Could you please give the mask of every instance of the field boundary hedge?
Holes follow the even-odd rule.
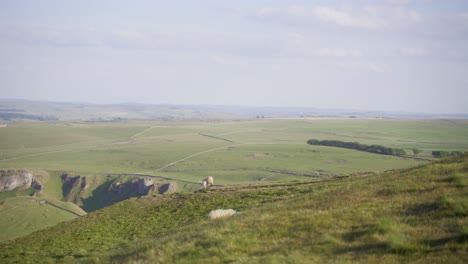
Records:
[[[336,140],[323,140],[311,139],[306,142],[310,145],[328,146],[333,147],[337,147],[351,149],[368,152],[377,154],[388,155],[401,156],[406,155],[406,151],[404,149],[396,148],[392,148],[386,147],[379,145],[367,145],[356,142],[347,142]]]

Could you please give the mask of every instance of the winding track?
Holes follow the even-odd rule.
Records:
[[[0,159],[0,162],[14,160],[32,157],[45,155],[57,153],[73,151],[78,150],[92,149],[92,148],[109,146],[121,144],[127,144],[132,142],[136,136],[137,136],[155,127],[151,126],[135,134],[128,138],[128,140],[120,141],[104,144],[98,144],[89,146],[72,148],[57,150],[38,153],[20,156],[2,159]],[[50,146],[53,147],[58,147],[56,146]]]
[[[104,147],[108,146],[117,145],[128,144],[134,141],[136,137],[144,133],[145,132],[157,127],[162,127],[160,126],[152,126],[146,128],[141,131],[136,133],[131,136],[126,140],[119,141],[105,144],[98,144],[89,146],[72,148],[49,151],[38,153],[8,158],[0,159],[0,163],[1,162],[20,159],[45,155],[73,151],[90,149],[100,147]],[[234,144],[207,150],[192,154],[182,159],[172,162],[161,167],[155,170],[148,172],[142,172],[145,173],[156,172],[161,170],[167,167],[171,166],[188,159],[199,155],[230,147],[243,145],[248,144],[253,144],[251,143],[245,143],[241,144]],[[185,135],[198,134],[196,133],[187,133],[183,134],[176,134],[179,135]],[[239,133],[243,131],[235,131],[231,133]],[[171,136],[169,135],[163,135],[162,137],[167,136]],[[249,132],[248,130],[243,132]],[[54,145],[50,147],[55,147]]]
[[[196,156],[211,152],[217,151],[218,150],[225,149],[231,147],[246,145],[254,143],[242,143],[240,144],[233,144],[221,147],[211,149],[192,154],[184,158],[167,164],[155,170],[150,171],[146,172],[142,172],[142,174],[146,174],[154,172],[157,172],[165,168],[172,166],[176,164],[184,161]]]

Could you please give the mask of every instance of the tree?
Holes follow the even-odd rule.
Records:
[[[432,151],[432,155],[435,157],[440,158],[446,157],[450,155],[450,153],[446,151]]]

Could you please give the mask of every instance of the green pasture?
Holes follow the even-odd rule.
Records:
[[[0,129],[0,168],[17,168],[84,173],[118,173],[131,174],[136,173],[168,177],[180,180],[195,182],[208,174],[217,177],[217,182],[223,184],[271,180],[288,180],[305,178],[296,174],[313,174],[332,175],[385,170],[408,167],[426,162],[420,159],[393,157],[327,147],[309,146],[305,143],[310,138],[355,141],[365,144],[377,144],[389,147],[405,148],[411,153],[410,149],[417,148],[423,151],[417,158],[431,159],[430,152],[434,150],[468,151],[468,120],[403,120],[381,119],[262,119],[257,120],[223,121],[203,121],[172,122],[132,121],[121,123],[16,123]]]
[[[116,140],[129,137],[141,130],[142,126],[134,126],[114,125],[110,124],[104,125],[87,125],[53,124],[48,124],[41,123],[37,124],[14,124],[0,130],[0,149],[33,149],[88,142],[97,142],[109,140]]]
[[[26,235],[34,231],[50,227],[62,222],[70,220],[82,215],[86,214],[83,210],[76,205],[72,203],[61,202],[53,199],[53,201],[35,197],[25,196],[16,196],[12,197],[0,198],[0,241],[12,239]]]
[[[391,156],[379,155],[345,149],[283,143],[281,144],[249,144],[232,146],[192,158],[168,167],[158,173],[167,177],[182,177],[187,180],[197,180],[209,175],[216,175],[217,183],[222,184],[271,180],[295,180],[326,176],[365,172],[383,171],[399,167],[416,166],[421,161]]]
[[[417,147],[426,150],[440,149],[463,150],[468,148],[468,121],[464,120],[410,120],[364,119],[298,119],[294,120],[272,120],[268,122],[260,122],[247,125],[252,129],[258,129],[257,133],[252,133],[248,135],[242,133],[229,135],[228,137],[235,140],[246,140],[246,137],[262,140],[300,142],[311,138],[324,139],[331,139],[347,141],[355,141],[366,144],[379,144],[391,147],[413,148]]]
[[[333,176],[377,172],[410,167],[426,163],[433,159],[430,154],[432,150],[468,151],[468,120],[394,120],[372,119],[263,119],[258,120],[222,121],[157,121],[133,121],[113,123],[51,123],[37,122],[13,123],[0,129],[0,169],[24,169],[32,171],[42,185],[42,192],[32,199],[32,190],[0,193],[0,230],[5,230],[12,220],[19,227],[4,232],[0,240],[14,238],[77,217],[69,212],[80,207],[89,212],[109,205],[122,198],[129,198],[125,195],[109,196],[109,186],[117,180],[129,181],[139,176],[154,176],[158,183],[174,182],[178,192],[190,192],[201,189],[197,182],[209,175],[214,176],[216,185],[242,184],[258,182],[317,180]],[[347,149],[309,145],[305,142],[310,138],[355,141],[365,144],[376,144],[407,149],[417,148],[423,151],[417,156],[400,157],[379,155]],[[87,177],[88,188],[75,195],[77,204],[65,203],[61,176],[65,173]],[[60,206],[57,207],[40,201],[47,201]],[[62,210],[73,205],[71,210]]]

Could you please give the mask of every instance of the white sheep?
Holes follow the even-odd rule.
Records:
[[[208,178],[203,179],[200,183],[203,189],[205,189],[209,186],[212,186],[214,183],[213,177],[211,176],[206,177]]]
[[[218,209],[210,212],[208,216],[211,220],[219,218],[222,218],[231,216],[237,213],[235,210],[231,209]]]

